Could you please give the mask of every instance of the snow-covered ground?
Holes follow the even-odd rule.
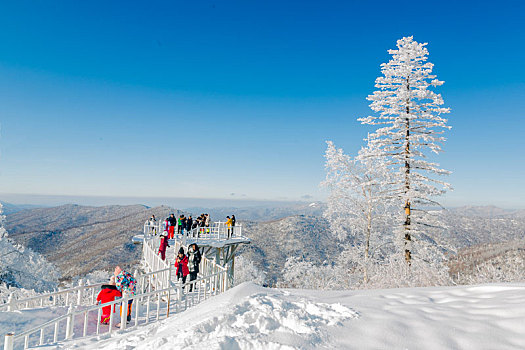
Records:
[[[251,283],[245,283],[221,295],[206,301],[183,313],[161,322],[99,339],[86,339],[51,347],[62,349],[207,349],[438,349],[525,349],[525,284],[497,284],[472,286],[351,291],[282,290],[263,288]]]

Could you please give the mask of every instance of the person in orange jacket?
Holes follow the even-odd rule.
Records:
[[[108,285],[102,285],[101,290],[97,297],[97,303],[103,304],[108,302],[113,301],[117,298],[122,297],[122,293],[117,289],[114,276],[112,276]],[[109,322],[112,311],[112,307],[114,312],[115,305],[112,306],[110,305],[102,308],[102,313],[100,323],[106,324]]]

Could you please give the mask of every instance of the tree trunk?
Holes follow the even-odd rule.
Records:
[[[411,99],[407,98],[406,103],[406,113],[407,115],[405,119],[405,148],[404,152],[405,164],[405,186],[404,190],[405,196],[405,204],[404,208],[405,214],[404,231],[404,235],[405,259],[409,266],[411,265],[411,245],[410,247],[411,239],[411,205],[410,200],[408,197],[408,193],[410,189],[410,181],[409,177],[410,173],[410,142],[409,138],[410,134],[410,120],[409,118],[410,110],[409,103]],[[410,89],[409,79],[407,77],[407,91],[411,90]]]
[[[368,281],[368,272],[367,267],[368,269],[369,253],[369,249],[371,232],[372,212],[372,207],[370,202],[368,203],[367,214],[367,226],[366,235],[365,250],[365,254],[364,275],[364,282],[367,283]]]

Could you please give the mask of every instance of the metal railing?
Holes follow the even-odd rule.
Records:
[[[143,245],[143,255],[144,269],[153,276],[150,281],[155,289],[162,289],[170,287],[171,273],[170,264],[168,260],[162,260],[158,253],[158,248],[160,245],[160,236],[145,235]]]
[[[198,241],[215,240],[222,241],[239,238],[244,238],[242,235],[242,224],[237,224],[234,226],[228,227],[225,222],[219,222],[211,222],[210,226],[198,227],[193,228],[189,231],[185,229],[182,230],[183,234],[177,234],[177,227],[175,227],[175,236],[179,237],[183,239],[192,237],[192,241],[200,242]],[[158,222],[154,223],[146,222],[144,225],[144,237],[158,234],[164,231],[164,222]]]
[[[25,348],[37,346],[41,346],[46,344],[104,334],[109,334],[116,331],[115,326],[121,329],[132,328],[170,317],[170,313],[179,313],[196,304],[226,290],[227,272],[222,270],[221,272],[197,279],[183,284],[177,283],[167,288],[147,291],[131,297],[124,293],[123,298],[102,304],[85,307],[70,306],[66,314],[60,316],[43,324],[18,334],[9,333],[5,335],[4,350],[13,350],[16,346]],[[101,324],[102,308],[108,306],[113,309],[110,313],[108,324]],[[127,317],[128,301],[132,298],[133,300],[131,311],[131,321],[129,327],[125,321]],[[121,315],[115,312],[117,304],[121,306]],[[116,324],[120,320],[120,325]]]
[[[70,288],[42,294],[35,296],[18,300],[15,299],[12,293],[8,298],[8,302],[4,304],[0,305],[0,311],[15,311],[15,310],[39,307],[54,306],[61,306],[80,305],[84,303],[94,303],[96,299],[97,289],[101,287],[104,283],[100,283],[85,285],[83,280],[81,279],[78,286]]]
[[[95,290],[103,284],[84,285],[81,280],[79,286],[21,300],[14,300],[11,296],[8,304],[1,305],[9,311],[17,310],[22,305],[27,308],[33,305],[38,307],[49,306],[68,306],[67,313],[36,327],[17,334],[11,333],[5,334],[4,345],[4,350],[13,350],[16,345],[25,349],[31,346],[39,346],[60,341],[99,335],[113,332],[117,316],[112,309],[108,325],[100,323],[102,308],[109,306],[113,309],[117,305],[121,305],[121,311],[120,320],[125,320],[127,315],[127,306],[128,300],[133,299],[132,317],[133,327],[152,322],[169,317],[172,307],[175,313],[180,312],[212,296],[228,290],[228,272],[226,268],[218,265],[215,261],[202,257],[199,267],[199,277],[195,280],[183,284],[171,281],[173,264],[167,260],[163,261],[157,253],[160,240],[158,236],[145,234],[143,248],[144,267],[147,272],[141,275],[135,274],[137,281],[137,294],[131,297],[124,293],[123,298],[107,303],[95,305]],[[174,248],[177,252],[184,242],[175,241]],[[126,322],[121,322],[120,329],[126,329]]]
[[[100,287],[106,283],[85,284],[81,278],[78,286],[42,294],[31,297],[18,300],[14,298],[12,293],[8,298],[8,302],[4,304],[0,305],[0,312],[5,311],[12,311],[40,307],[76,306],[87,305],[92,305],[96,302],[96,298]],[[166,288],[168,286],[165,281],[169,279],[168,274],[169,266],[162,270],[140,274],[135,270],[134,276],[136,276],[138,290],[147,290],[159,284],[159,279],[163,284]]]

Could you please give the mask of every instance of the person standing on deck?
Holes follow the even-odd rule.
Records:
[[[157,235],[157,223],[155,215],[152,215],[150,219],[149,220],[149,224],[151,232],[149,233],[154,233],[152,234]]]
[[[168,238],[172,239],[174,236],[174,231],[177,224],[177,220],[174,215],[173,213],[171,214],[170,215],[168,219],[169,221],[169,233]]]
[[[199,267],[201,260],[201,254],[197,245],[197,244],[194,243],[189,246],[188,251],[188,267],[190,278],[190,282],[197,279],[197,278],[199,271]],[[193,284],[191,284],[190,287],[189,291],[191,292],[193,289]]]
[[[190,232],[191,232],[193,223],[193,219],[191,215],[186,219],[186,231],[188,236]]]
[[[231,219],[232,223],[231,227],[232,225],[232,237],[235,231],[235,227],[236,221],[235,215],[232,214]]]
[[[227,220],[225,224],[227,228],[227,238],[230,239],[231,234],[232,220],[229,216],[227,216]]]
[[[204,234],[205,230],[205,221],[206,219],[205,214],[201,214],[200,220],[199,223],[198,227],[199,225],[198,237],[202,236],[201,235],[201,233]]]
[[[205,215],[205,219],[206,233],[210,233],[210,228],[209,230],[210,224],[210,218],[209,214],[206,213]]]
[[[185,227],[185,221],[184,215],[180,215],[180,217],[178,219],[178,228],[177,232],[178,234],[182,234]]]

